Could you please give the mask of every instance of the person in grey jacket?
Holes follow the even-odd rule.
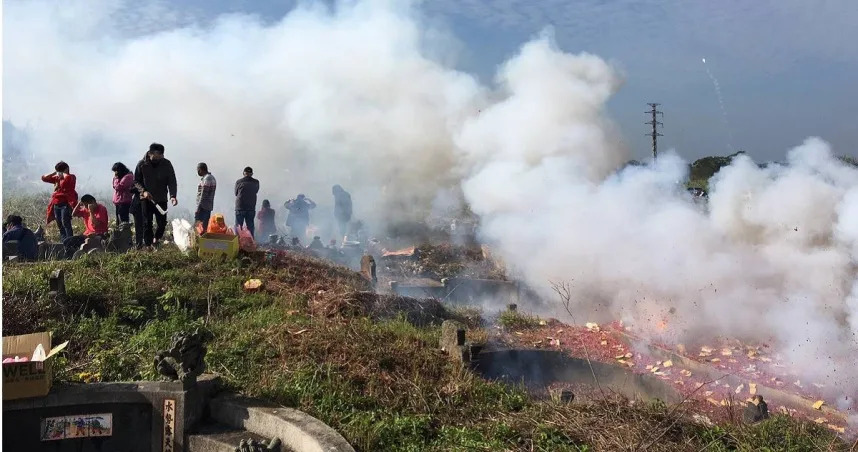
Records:
[[[243,172],[243,177],[236,182],[235,189],[236,202],[235,200],[236,227],[240,227],[244,223],[249,231],[254,238],[255,229],[254,220],[256,212],[257,195],[259,190],[259,181],[252,177],[253,171],[251,167],[246,167]]]

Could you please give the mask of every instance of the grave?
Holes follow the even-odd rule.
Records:
[[[34,451],[116,451],[143,452],[184,451],[186,430],[193,427],[200,421],[210,397],[219,387],[221,380],[213,375],[199,380],[194,388],[187,391],[180,382],[103,383],[56,385],[47,396],[3,401],[3,448],[7,450]]]

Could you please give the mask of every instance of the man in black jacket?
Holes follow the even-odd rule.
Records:
[[[166,214],[168,197],[173,206],[177,205],[176,195],[177,189],[177,183],[174,169],[170,161],[164,158],[164,145],[157,143],[152,143],[148,153],[148,160],[140,161],[135,170],[135,185],[140,193],[141,208],[145,224],[144,237],[144,244],[148,246],[157,245],[163,237],[165,231],[167,220]],[[158,226],[153,235],[153,217]]]
[[[246,224],[248,230],[253,237],[255,230],[254,219],[256,211],[257,194],[259,190],[259,181],[252,177],[253,171],[251,167],[246,167],[243,172],[243,177],[236,182],[235,187],[235,193],[236,199],[235,203],[236,223],[236,227],[240,227],[242,224]]]

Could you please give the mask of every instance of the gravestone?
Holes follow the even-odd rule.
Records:
[[[206,375],[192,390],[185,390],[180,382],[94,383],[84,384],[55,384],[48,396],[3,401],[3,449],[12,451],[89,452],[113,451],[134,452],[179,452],[185,450],[186,433],[193,430],[202,419],[210,399],[220,388],[220,378]]]
[[[108,251],[112,251],[120,253],[124,253],[130,250],[132,246],[132,238],[131,223],[121,223],[115,227],[110,237],[105,244],[105,249]]]
[[[361,270],[360,272],[364,278],[365,278],[373,284],[373,287],[377,283],[376,266],[375,260],[372,256],[367,254],[362,257],[360,262]]]
[[[749,423],[756,423],[769,418],[769,414],[767,404],[761,395],[755,395],[747,404],[744,410],[743,416],[745,421]]]
[[[470,344],[466,344],[466,326],[460,322],[453,320],[446,320],[442,323],[441,330],[441,337],[439,342],[440,348],[448,354],[453,360],[461,362],[466,362],[470,361]]]
[[[65,279],[65,273],[63,269],[59,269],[54,271],[51,275],[49,279],[49,296],[60,298],[66,298]]]

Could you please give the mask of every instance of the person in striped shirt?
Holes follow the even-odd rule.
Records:
[[[197,167],[198,174],[201,178],[198,187],[196,202],[195,222],[201,222],[202,226],[202,232],[205,233],[211,216],[216,188],[216,179],[209,171],[206,163],[200,162]]]

